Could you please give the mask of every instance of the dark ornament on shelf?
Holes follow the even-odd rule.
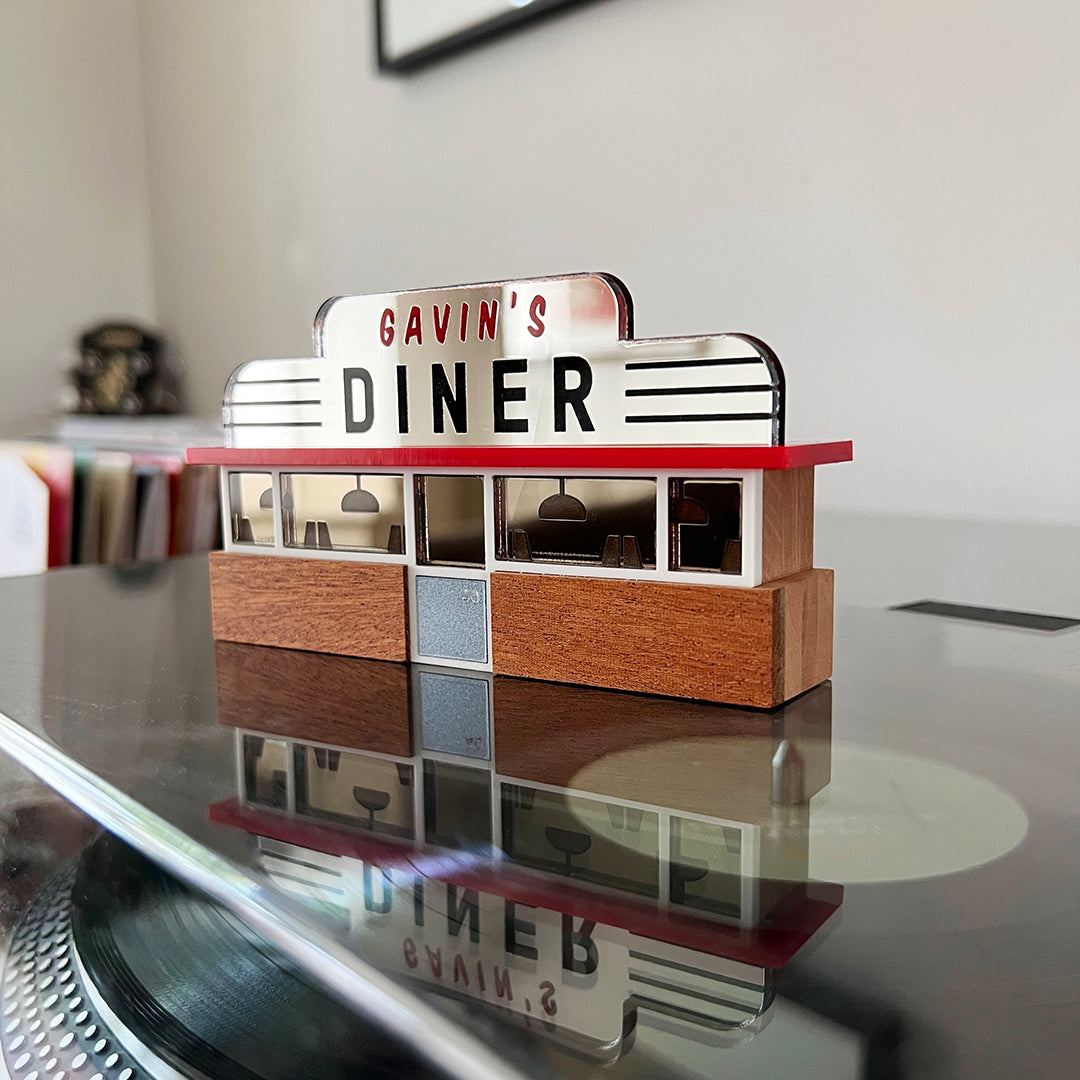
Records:
[[[79,338],[79,360],[71,375],[78,397],[75,411],[83,414],[124,415],[170,414],[178,410],[178,381],[176,373],[165,361],[165,347],[162,339],[134,324],[108,323],[92,328]]]

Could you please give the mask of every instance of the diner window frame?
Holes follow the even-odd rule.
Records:
[[[481,582],[488,593],[488,661],[448,661],[419,654],[416,634],[410,634],[410,661],[479,672],[492,671],[491,617],[492,575],[501,572],[700,585],[749,588],[762,584],[762,510],[764,483],[762,470],[612,470],[600,477],[595,469],[558,469],[397,468],[368,471],[351,465],[326,464],[319,467],[284,465],[269,468],[239,465],[221,469],[221,508],[230,508],[228,480],[229,472],[270,472],[275,508],[275,546],[232,542],[230,529],[225,530],[224,550],[237,555],[335,560],[404,565],[407,573],[407,615],[410,627],[417,624],[416,583],[421,576],[430,575]],[[497,558],[496,539],[495,477],[508,475],[548,479],[554,474],[594,479],[619,478],[656,479],[656,569],[639,569],[547,562],[525,562]],[[404,554],[296,548],[283,546],[280,476],[291,473],[356,473],[402,475],[405,493],[405,537]],[[739,576],[709,571],[673,570],[670,560],[669,490],[672,479],[734,479],[742,482],[742,572]],[[417,521],[415,491],[416,478],[425,475],[481,475],[484,489],[485,545],[485,567],[420,564],[417,555]]]

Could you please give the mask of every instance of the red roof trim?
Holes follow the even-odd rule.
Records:
[[[511,470],[517,468],[665,471],[670,470],[791,469],[852,460],[853,453],[851,441],[775,446],[518,446],[351,448],[193,448],[186,451],[189,464],[215,464],[229,466],[391,468],[471,468],[489,470]]]

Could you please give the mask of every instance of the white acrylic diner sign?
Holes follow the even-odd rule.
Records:
[[[326,302],[315,320],[315,358],[253,361],[236,369],[225,391],[226,445],[243,448],[278,447],[537,446],[689,444],[772,445],[782,440],[783,378],[778,361],[765,344],[742,333],[635,341],[629,336],[630,298],[617,280],[601,275],[581,275],[381,295],[340,297]]]

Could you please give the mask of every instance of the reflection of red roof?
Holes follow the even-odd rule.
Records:
[[[190,448],[186,457],[190,464],[218,464],[227,466],[388,468],[563,469],[666,471],[671,470],[783,470],[852,460],[852,443],[848,441],[777,446],[727,446],[705,445],[671,446],[474,446],[363,448],[268,448],[264,449]]]
[[[660,910],[655,903],[636,896],[600,894],[572,882],[554,881],[503,861],[491,862],[466,853],[385,840],[329,823],[323,823],[244,805],[234,797],[210,805],[208,820],[314,851],[357,859],[388,870],[398,869],[409,875],[444,881],[522,903],[626,929],[632,933],[745,963],[781,969],[842,904],[843,886],[821,882],[806,883],[793,889],[792,897],[770,916],[768,926],[740,927],[718,922],[688,910]]]

